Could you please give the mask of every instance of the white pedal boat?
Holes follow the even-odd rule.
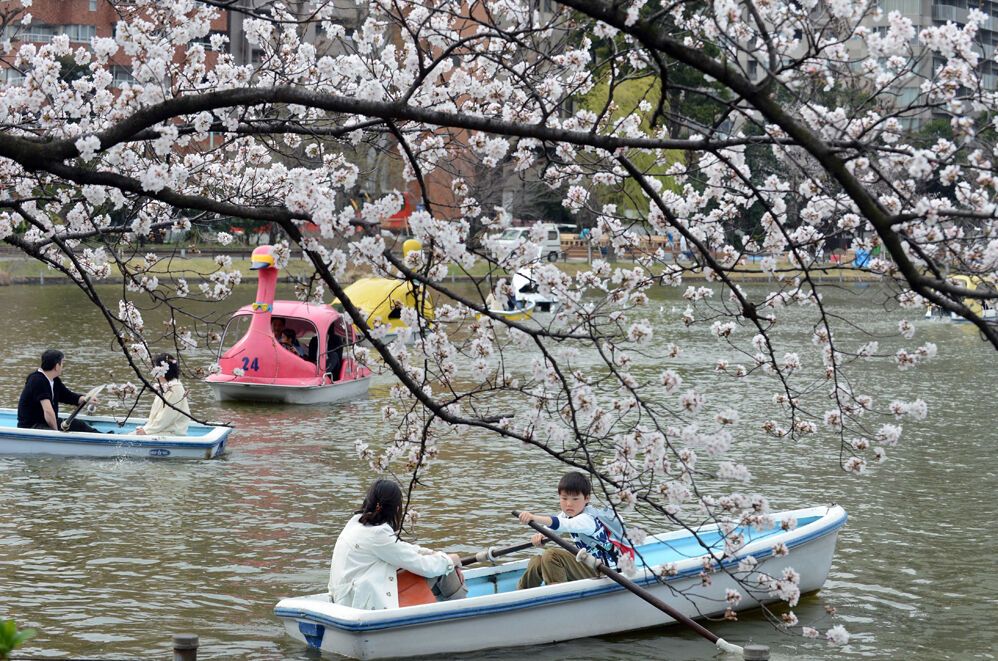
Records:
[[[352,658],[366,659],[437,654],[456,654],[491,648],[540,644],[613,633],[674,623],[671,618],[605,577],[516,591],[516,584],[528,561],[524,560],[465,571],[469,591],[467,599],[386,610],[362,610],[331,603],[326,593],[280,600],[274,613],[283,620],[287,633],[309,647]],[[740,560],[752,555],[759,563],[750,579],[766,575],[780,578],[785,567],[793,567],[800,575],[800,593],[814,592],[823,585],[830,569],[838,532],[848,519],[843,507],[829,506],[774,513],[777,526],[767,532],[741,528],[747,542],[734,558],[724,561],[724,567],[735,574]],[[724,591],[738,588],[743,597],[734,609],[743,610],[776,600],[765,588],[749,593],[724,571],[713,572],[709,587],[701,587],[700,573],[705,550],[689,532],[684,530],[652,536],[637,550],[649,566],[657,568],[674,562],[675,573],[662,585],[640,564],[634,581],[685,615],[694,618],[722,614],[728,605]],[[723,544],[716,526],[706,526],[698,532],[717,558],[723,553]],[[798,524],[793,530],[783,531],[778,522],[792,516]],[[789,556],[775,556],[772,548],[781,541],[789,550]]]
[[[513,275],[511,283],[514,293],[514,297],[518,305],[522,307],[531,306],[533,318],[553,316],[558,312],[562,302],[550,292],[542,293],[537,283],[529,269],[520,269]]]
[[[17,428],[17,409],[0,409],[0,455],[24,454],[99,457],[109,458],[128,457],[161,459],[168,458],[207,459],[215,458],[224,452],[226,440],[232,431],[231,427],[189,424],[187,436],[152,436],[134,434],[135,429],[146,421],[129,422],[120,427],[113,417],[79,415],[77,419],[86,421],[102,433],[63,432],[46,429],[33,429]]]

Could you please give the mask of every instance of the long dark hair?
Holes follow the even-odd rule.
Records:
[[[402,490],[396,481],[388,479],[378,479],[369,487],[360,510],[355,513],[360,515],[360,523],[370,526],[380,525],[387,523],[397,532],[401,529],[403,512],[402,499]]]
[[[163,376],[166,381],[171,381],[176,380],[179,376],[179,365],[176,359],[171,355],[167,353],[161,353],[153,358],[153,364],[155,368],[165,364],[167,367],[167,371]]]

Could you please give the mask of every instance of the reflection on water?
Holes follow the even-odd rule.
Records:
[[[40,631],[22,656],[126,658],[164,658],[172,632],[195,631],[202,637],[201,659],[305,659],[313,657],[286,636],[271,611],[278,598],[323,590],[334,539],[372,476],[352,450],[357,439],[375,443],[392,432],[380,422],[379,411],[393,380],[380,375],[366,400],[316,408],[214,403],[206,387],[189,382],[196,413],[237,424],[226,459],[167,463],[0,456],[0,612]],[[726,356],[723,346],[697,339],[676,320],[675,292],[660,292],[656,343],[679,341],[687,348],[676,364],[688,383],[710,380],[710,394],[745,401],[737,454],[766,453],[767,463],[753,462],[757,483],[777,508],[839,502],[850,514],[826,590],[803,599],[797,612],[803,622],[822,620],[829,604],[854,636],[845,650],[779,635],[755,612],[712,627],[727,640],[765,642],[777,653],[828,659],[845,655],[881,658],[961,658],[995,649],[992,614],[998,587],[991,565],[996,477],[994,386],[998,372],[994,356],[971,328],[938,321],[920,326],[918,340],[937,342],[941,358],[910,374],[884,369],[863,374],[864,384],[901,398],[923,397],[934,414],[923,424],[906,423],[905,438],[877,477],[855,478],[837,470],[838,447],[824,438],[790,443],[764,439],[753,431],[764,417],[750,406],[773,395],[712,377],[714,360]],[[442,460],[427,476],[416,505],[426,514],[418,531],[419,542],[461,552],[521,540],[526,533],[507,513],[514,507],[550,510],[561,466],[510,441],[464,431],[442,440]],[[0,400],[11,407],[42,350],[53,344],[68,352],[65,380],[78,391],[101,381],[128,379],[100,318],[69,287],[0,288],[8,318],[0,361]],[[712,649],[693,634],[674,628],[532,648],[482,652],[469,659],[644,658],[713,659]],[[865,291],[828,292],[827,302],[850,306],[884,335],[893,331],[900,316],[884,312]],[[782,331],[789,342],[808,343],[807,325],[790,321]],[[657,374],[660,366],[653,349],[635,373]]]

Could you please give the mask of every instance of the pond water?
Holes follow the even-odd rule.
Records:
[[[286,635],[271,611],[279,598],[324,590],[334,539],[373,476],[352,449],[358,438],[375,444],[390,433],[378,415],[394,379],[378,375],[366,400],[319,407],[217,404],[203,384],[188,383],[195,412],[237,425],[226,458],[214,461],[167,462],[0,456],[0,614],[39,632],[14,658],[165,658],[172,632],[199,633],[202,659],[306,659],[315,657]],[[915,371],[875,368],[862,376],[889,398],[924,398],[931,416],[922,423],[906,422],[903,440],[871,477],[848,476],[838,468],[838,445],[826,438],[780,443],[758,434],[753,408],[773,395],[713,377],[714,360],[727,354],[721,345],[696,338],[679,323],[677,291],[655,291],[656,340],[641,369],[661,370],[654,349],[667,341],[680,341],[687,350],[675,363],[687,383],[705,383],[709,395],[743,401],[737,453],[766,456],[752,463],[758,489],[779,509],[836,502],[849,511],[829,580],[820,594],[806,596],[796,611],[802,622],[824,629],[841,621],[853,636],[843,649],[780,634],[758,612],[709,626],[728,641],[768,643],[776,655],[804,658],[995,658],[998,652],[995,522],[997,356],[969,326],[936,321],[920,325],[915,340],[936,342],[940,358]],[[545,511],[557,506],[555,487],[563,468],[548,457],[506,440],[466,431],[441,440],[442,459],[426,477],[416,503],[427,516],[416,531],[420,543],[459,552],[522,541],[526,532],[506,513],[515,507]],[[14,408],[24,379],[47,346],[67,351],[65,382],[77,390],[129,376],[102,320],[77,291],[69,286],[0,287],[7,323],[0,332],[0,402]],[[473,654],[475,659],[716,658],[710,645],[679,627],[669,627],[630,634]],[[886,310],[874,289],[855,288],[826,291],[826,301],[885,335],[894,331],[902,313]],[[791,314],[781,333],[792,343],[806,343],[811,335],[806,321]],[[208,311],[223,316],[234,306],[223,303]],[[840,339],[856,340],[855,330],[841,329]],[[835,621],[825,615],[826,606],[837,608]]]

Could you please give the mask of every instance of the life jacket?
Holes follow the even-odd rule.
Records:
[[[598,508],[588,504],[583,512],[593,517],[597,524],[598,529],[602,530],[606,536],[605,540],[581,533],[572,533],[573,537],[587,547],[599,549],[616,565],[619,556],[635,556],[634,547],[626,537],[623,523],[612,508]]]

